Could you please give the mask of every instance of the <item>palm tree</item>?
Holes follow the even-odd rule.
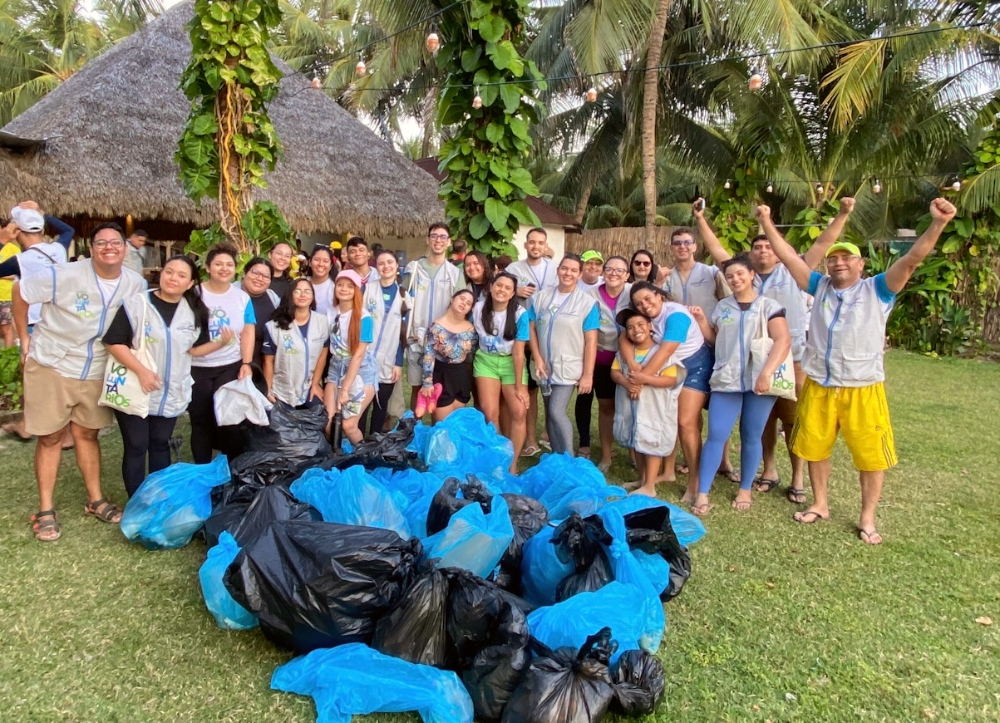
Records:
[[[671,0],[657,0],[650,27],[647,48],[643,90],[642,119],[642,174],[645,209],[645,246],[651,245],[655,237],[657,196],[656,187],[656,127],[659,78],[659,66],[662,55],[664,36]]]

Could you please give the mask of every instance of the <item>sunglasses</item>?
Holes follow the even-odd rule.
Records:
[[[643,261],[635,260],[637,261],[633,261],[633,265],[636,266],[651,266],[653,262],[649,261]]]
[[[676,240],[671,242],[671,246],[678,247],[695,246],[696,242],[693,240]]]

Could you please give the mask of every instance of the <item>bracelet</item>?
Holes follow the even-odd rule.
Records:
[[[252,362],[249,362],[243,361],[241,365],[241,366],[245,365],[248,366],[252,366]]]

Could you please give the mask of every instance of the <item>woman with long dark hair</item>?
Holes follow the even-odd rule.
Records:
[[[267,384],[268,397],[272,402],[279,401],[296,408],[309,408],[323,404],[322,376],[325,369],[330,336],[327,315],[317,312],[313,286],[306,277],[293,280],[265,329],[263,374]]]
[[[634,283],[640,281],[648,281],[655,284],[659,273],[659,268],[656,264],[652,253],[644,249],[640,249],[634,252],[629,262],[629,270],[628,283]]]
[[[219,350],[234,339],[233,330],[226,328],[221,330],[215,341],[209,341],[208,309],[193,288],[198,277],[197,267],[187,256],[178,255],[168,260],[161,271],[159,288],[126,298],[102,340],[109,352],[120,364],[136,374],[144,392],[149,393],[149,414],[144,418],[115,410],[124,445],[122,472],[125,488],[131,498],[147,476],[147,458],[149,475],[171,465],[169,443],[178,417],[186,411],[192,399],[191,357],[200,357]],[[145,335],[146,348],[156,363],[156,371],[145,369],[133,352],[139,339],[136,330]]]
[[[427,331],[427,337],[422,363],[423,374],[420,395],[424,400],[430,400],[435,391],[432,413],[435,421],[442,421],[455,409],[463,406],[470,401],[472,389],[472,371],[467,361],[476,350],[477,336],[474,325],[467,320],[475,302],[472,293],[467,288],[455,292],[445,313],[431,324]],[[417,401],[416,410],[421,410],[421,402]]]
[[[254,310],[255,320],[255,332],[254,351],[252,357],[252,365],[261,370],[263,366],[263,354],[262,350],[265,326],[280,303],[281,296],[270,287],[273,269],[269,261],[261,257],[254,257],[248,261],[244,268],[244,272],[241,287],[249,296]]]
[[[309,259],[309,279],[314,289],[315,311],[323,316],[333,308],[333,292],[334,282],[332,276],[335,262],[332,250],[324,245],[316,245]]]
[[[478,250],[469,252],[464,256],[463,271],[467,287],[473,292],[476,302],[481,301],[488,292],[493,279],[492,265],[484,253]]]
[[[530,339],[530,314],[516,302],[517,278],[503,271],[494,278],[487,294],[473,309],[472,321],[478,336],[479,348],[475,356],[473,373],[476,389],[476,399],[487,421],[492,423],[513,443],[514,457],[510,472],[517,474],[517,463],[526,435],[525,423],[528,405],[527,372],[525,361],[525,345]]]
[[[389,401],[395,387],[402,377],[403,352],[405,345],[405,320],[408,312],[404,289],[400,286],[398,276],[398,262],[393,251],[383,249],[376,255],[375,266],[379,276],[378,283],[369,280],[364,292],[364,305],[373,322],[373,337],[372,354],[378,368],[378,386],[376,398],[371,406],[369,434],[381,432],[388,414]],[[362,429],[368,426],[362,421]]]

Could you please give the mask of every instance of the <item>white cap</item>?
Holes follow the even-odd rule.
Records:
[[[10,215],[12,220],[21,231],[28,233],[40,233],[44,228],[44,217],[40,212],[33,209],[29,209],[18,206],[12,209]]]

